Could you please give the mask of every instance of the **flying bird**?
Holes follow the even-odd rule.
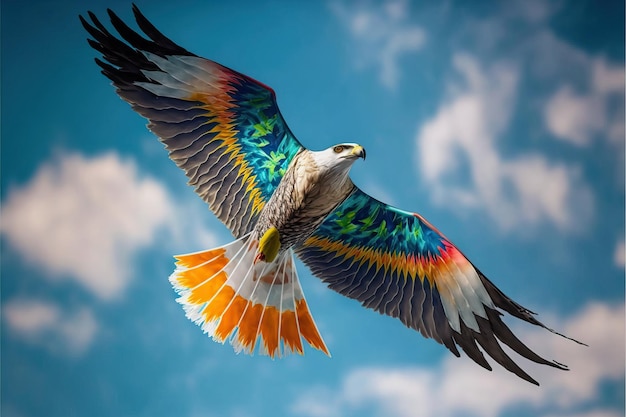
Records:
[[[460,349],[482,367],[492,370],[483,353],[526,381],[539,385],[502,350],[501,342],[531,361],[564,370],[567,366],[541,358],[516,337],[501,319],[503,312],[556,333],[537,320],[532,312],[510,299],[487,278],[444,235],[419,214],[393,207],[371,197],[351,182],[348,171],[355,162],[366,157],[366,150],[357,143],[341,143],[321,151],[308,150],[298,141],[282,118],[273,89],[247,76],[185,50],[157,30],[133,4],[134,19],[144,36],[129,27],[109,9],[107,14],[120,37],[113,34],[89,11],[90,23],[81,16],[81,22],[92,38],[87,41],[105,60],[95,59],[103,74],[112,81],[118,95],[149,121],[148,127],[164,145],[170,157],[186,174],[189,184],[233,234],[236,240],[215,249],[176,256],[176,269],[169,278],[189,319],[218,342],[230,341],[236,351],[252,354],[255,350],[273,357],[303,352],[305,343],[329,354],[306,301],[295,266],[296,256],[332,290],[361,302],[363,306],[399,319],[403,324],[444,345],[457,357]]]

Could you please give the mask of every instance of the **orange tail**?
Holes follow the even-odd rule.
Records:
[[[237,352],[254,353],[259,338],[259,351],[272,357],[285,355],[293,352],[303,354],[302,338],[315,348],[330,355],[311,315],[299,282],[291,251],[278,256],[271,264],[257,260],[258,244],[253,238],[246,236],[224,246],[207,251],[176,256],[177,268],[170,277],[170,281],[180,296],[177,301],[182,304],[188,318],[197,324],[217,342],[223,343],[228,339]]]

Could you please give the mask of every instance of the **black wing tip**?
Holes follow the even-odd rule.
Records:
[[[127,41],[131,46],[137,49],[155,53],[159,55],[185,55],[196,56],[194,54],[181,47],[157,30],[155,26],[148,20],[135,3],[132,3],[132,11],[137,25],[147,37],[146,39],[136,31],[130,28],[111,8],[107,8],[106,12],[112,25],[123,39]],[[87,11],[88,20],[85,16],[79,14],[79,18],[83,26],[95,40],[101,43],[103,41],[122,41],[116,36],[111,34],[92,11]]]
[[[553,329],[546,326],[542,323],[539,325],[544,328],[550,332],[563,338],[569,340],[578,344],[582,346],[589,347],[589,345],[585,343],[573,338],[559,332],[558,332]]]
[[[81,14],[78,15],[80,22],[83,27],[91,36],[95,38],[96,37],[96,33],[94,32],[98,32],[98,29],[93,26],[97,26],[96,21],[97,23],[97,18],[93,12],[89,11],[88,10],[87,14],[89,18],[90,22]]]
[[[565,371],[569,371],[570,370],[568,366],[559,362],[555,360],[551,361],[554,363],[555,367]]]
[[[495,309],[486,307],[487,317],[475,316],[479,326],[479,331],[470,328],[461,321],[460,331],[452,330],[454,342],[464,351],[466,355],[476,363],[487,370],[491,370],[484,353],[504,368],[524,380],[535,385],[541,385],[518,365],[502,348],[502,344],[508,346],[513,352],[526,359],[535,363],[548,366],[564,371],[570,371],[568,366],[555,360],[549,360],[545,359],[526,346],[506,325],[501,319],[502,313]],[[563,335],[540,324],[551,332],[585,346],[588,345]]]
[[[474,266],[483,284],[496,307],[505,311],[517,318],[537,326],[544,328],[552,333],[562,337],[583,346],[588,346],[587,344],[578,340],[551,329],[540,321],[535,318],[536,313],[517,303],[507,296],[498,288],[479,270]]]
[[[142,29],[146,28],[154,30],[158,32],[153,24],[147,18],[141,11],[135,3],[133,3],[132,6],[132,11],[135,19],[138,24]]]
[[[141,11],[137,5],[137,4],[133,2],[131,6],[132,11],[137,21],[142,20],[149,21]]]
[[[106,9],[109,19],[114,31],[109,31],[92,11],[87,11],[86,15],[79,15],[80,22],[89,35],[87,39],[88,44],[101,55],[96,61],[97,65],[103,69],[102,73],[118,87],[132,85],[138,82],[148,81],[144,74],[144,70],[155,70],[155,64],[146,58],[145,52],[149,52],[159,56],[176,55],[193,55],[156,30],[134,3],[133,10],[140,32],[131,28],[110,8]]]
[[[106,11],[106,12],[109,17],[109,18],[114,25],[115,27],[115,22],[118,22],[116,21],[122,22],[122,20],[111,8],[107,8]]]

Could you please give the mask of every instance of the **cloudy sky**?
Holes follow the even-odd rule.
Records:
[[[108,6],[128,21],[132,16],[130,3],[121,1],[7,1],[2,2],[1,270],[2,415],[9,417],[62,416],[142,416],[225,417],[459,416],[618,417],[624,415],[624,3],[584,1],[435,2],[385,1],[256,2],[138,1],[138,5],[154,24],[183,47],[254,77],[275,88],[283,115],[302,144],[318,150],[339,142],[358,142],[368,150],[368,160],[356,164],[351,175],[359,186],[379,199],[422,214],[454,241],[484,273],[511,297],[539,313],[546,324],[589,344],[588,349],[531,326],[507,321],[535,351],[571,366],[569,373],[519,362],[543,385],[535,387],[498,368],[488,373],[466,357],[455,358],[440,345],[329,290],[299,264],[303,288],[333,358],[309,348],[305,356],[274,360],[236,355],[230,347],[214,343],[185,318],[167,279],[174,265],[171,256],[227,243],[232,238],[194,193],[138,115],[122,102],[98,70],[77,15],[91,9],[103,19]]]

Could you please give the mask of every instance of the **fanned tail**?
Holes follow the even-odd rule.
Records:
[[[314,322],[303,294],[295,267],[293,254],[290,250],[280,255],[271,263],[256,261],[258,253],[258,241],[249,234],[224,246],[201,252],[175,256],[177,268],[170,277],[170,281],[180,297],[176,300],[182,304],[188,318],[198,325],[216,341],[222,343],[228,340],[237,352],[253,354],[258,342],[260,353],[274,357],[294,353],[303,354],[302,338],[312,346],[328,355],[330,354]]]

